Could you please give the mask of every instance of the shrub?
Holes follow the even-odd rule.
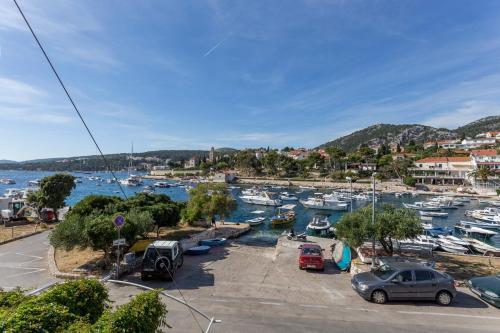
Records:
[[[107,311],[93,326],[93,331],[104,333],[112,333],[116,332],[125,333],[147,333],[156,332],[161,326],[166,325],[165,318],[167,311],[166,306],[162,303],[159,295],[159,291],[148,291],[135,296],[130,302],[121,306],[114,312]]]
[[[38,302],[59,304],[67,307],[69,312],[77,316],[84,318],[92,323],[96,321],[102,314],[108,305],[108,293],[104,285],[95,279],[80,279],[66,282],[55,286],[38,297]]]
[[[496,192],[499,197],[500,195],[500,189],[496,189]]]
[[[403,183],[408,186],[415,187],[416,183],[416,179],[410,176],[408,176],[403,179]]]

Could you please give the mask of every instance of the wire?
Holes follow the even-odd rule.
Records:
[[[57,79],[78,116],[99,152],[108,169],[111,173],[115,181],[119,187],[126,200],[127,196],[123,188],[119,182],[115,174],[110,167],[110,166],[102,151],[89,128],[80,112],[59,75],[38,38],[28,21],[22,10],[16,0],[13,1],[20,13],[39,47]]]

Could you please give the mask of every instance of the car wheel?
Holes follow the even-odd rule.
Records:
[[[386,293],[382,290],[375,290],[372,294],[371,298],[373,302],[379,304],[383,304],[387,302],[387,297]]]
[[[141,280],[144,281],[150,280],[149,279],[149,277],[147,275],[141,274]]]
[[[440,291],[437,295],[436,297],[436,301],[439,305],[446,306],[451,304],[452,300],[452,296],[449,292],[445,291]]]

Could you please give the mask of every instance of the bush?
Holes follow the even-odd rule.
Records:
[[[79,280],[69,281],[65,283],[57,285],[52,288],[38,297],[38,302],[59,304],[67,307],[69,312],[77,316],[82,317],[92,323],[96,321],[102,314],[108,305],[108,292],[102,283],[95,279],[81,279]]]
[[[416,179],[410,176],[408,176],[403,179],[403,183],[408,186],[415,187],[416,183]]]
[[[93,330],[101,333],[112,333],[116,332],[125,333],[147,333],[156,332],[161,326],[166,325],[165,318],[167,311],[166,306],[162,303],[159,295],[159,291],[148,291],[135,296],[130,302],[121,306],[114,312],[107,311],[93,327]]]
[[[500,195],[500,189],[496,189],[496,192],[499,197]]]

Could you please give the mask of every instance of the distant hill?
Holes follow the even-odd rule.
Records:
[[[0,164],[15,164],[19,162],[11,160],[4,159],[0,159]]]
[[[362,144],[372,145],[379,144],[398,144],[403,145],[407,144],[412,140],[417,143],[422,143],[426,141],[452,139],[459,138],[465,135],[471,137],[483,132],[500,129],[500,115],[483,118],[453,130],[416,124],[401,125],[383,124],[374,125],[352,133],[321,145],[317,148],[325,148],[331,146],[339,147],[347,151],[352,151],[357,149]]]

